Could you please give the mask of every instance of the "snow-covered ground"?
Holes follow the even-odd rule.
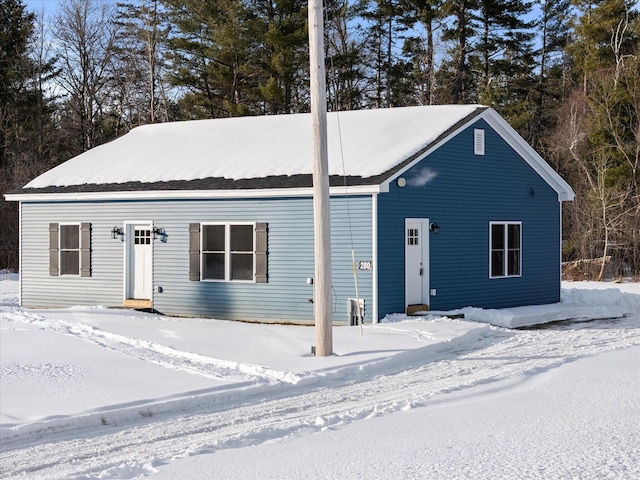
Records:
[[[374,327],[334,327],[334,357],[318,358],[309,355],[315,332],[312,327],[249,324],[197,319],[178,319],[129,311],[87,307],[53,310],[28,310],[18,307],[16,278],[0,274],[0,478],[5,479],[224,479],[553,478],[640,478],[640,284],[564,283],[562,304],[495,311],[464,309],[465,316],[479,321],[452,319],[443,314],[415,319],[397,315]],[[540,328],[513,330],[491,325],[517,325],[579,317],[579,322],[562,322]]]

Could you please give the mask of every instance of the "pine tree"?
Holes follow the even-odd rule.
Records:
[[[30,67],[30,63],[27,53],[27,44],[33,29],[34,15],[25,12],[25,7],[20,0],[0,0],[0,167],[9,163],[10,154],[7,147],[10,140],[8,131],[13,123],[14,109],[20,98],[21,93],[24,88]]]
[[[436,62],[435,34],[436,22],[442,21],[442,10],[443,0],[404,0],[402,4],[406,13],[401,21],[411,30],[416,32],[416,25],[424,30],[424,36],[418,34],[408,35],[404,40],[403,53],[407,58],[411,65],[415,103],[423,105],[429,105],[435,103],[435,84]]]
[[[33,14],[26,13],[24,4],[18,0],[0,0],[0,193],[16,186],[12,177],[19,160],[19,139],[22,122],[20,112],[30,67],[30,63],[27,53],[27,45],[33,29],[34,18]],[[3,227],[0,231],[0,268],[17,268],[17,211],[14,205],[5,202],[0,194],[0,215],[3,220]]]
[[[479,7],[478,28],[474,53],[481,67],[480,77],[478,81],[480,103],[491,104],[495,88],[494,80],[507,79],[515,79],[528,74],[532,63],[532,49],[531,44],[533,35],[529,30],[532,25],[521,19],[530,12],[530,5],[520,0],[481,0]],[[497,87],[503,88],[504,84]]]
[[[571,32],[569,23],[570,19],[570,10],[571,0],[540,0],[540,5],[541,9],[540,16],[535,24],[539,31],[538,39],[540,44],[538,55],[539,56],[540,82],[541,87],[540,92],[541,103],[544,103],[544,98],[546,94],[544,87],[549,76],[549,71],[558,66],[564,68],[566,63],[565,58],[564,51],[569,44]]]
[[[470,91],[472,86],[475,90],[477,86],[469,77],[468,55],[472,50],[471,40],[478,27],[478,18],[477,14],[478,0],[445,0],[443,7],[444,12],[453,19],[444,31],[442,39],[454,42],[450,60],[443,66],[452,72],[450,96],[447,101],[454,104],[463,103],[472,103],[477,101],[477,95]]]
[[[259,48],[259,40],[255,34],[255,26],[250,22],[252,14],[243,0],[221,0],[214,2],[206,0],[164,0],[173,33],[168,41],[170,69],[169,82],[184,93],[179,101],[183,118],[210,118],[234,116],[255,113],[251,99],[257,83],[254,58]]]
[[[326,8],[325,42],[328,94],[327,98],[329,110],[351,110],[361,108],[364,104],[364,92],[366,88],[366,75],[365,68],[367,47],[360,27],[356,22],[361,10],[362,4],[351,4],[346,0],[328,0]]]
[[[394,82],[394,66],[399,60],[398,49],[401,45],[397,36],[407,28],[401,20],[403,12],[400,4],[395,0],[362,0],[362,17],[368,24],[365,32],[366,40],[369,46],[367,67],[368,77],[367,81],[372,86],[367,90],[368,104],[375,108],[389,107],[393,105],[393,95],[392,90]]]
[[[18,269],[18,211],[15,202],[6,202],[1,194],[24,185],[31,179],[57,163],[60,159],[58,133],[55,123],[54,103],[46,95],[46,85],[55,78],[54,60],[46,49],[42,34],[43,24],[31,13],[27,13],[22,2],[17,0],[0,0],[0,216],[4,224],[0,231],[0,268]]]
[[[308,89],[308,54],[307,13],[305,0],[251,0],[251,13],[257,28],[254,32],[258,46],[259,56],[255,68],[259,80],[257,88],[259,93],[258,102],[263,104],[262,112],[271,114],[300,112],[308,109],[306,98]]]
[[[631,24],[638,13],[632,10],[635,4],[634,0],[572,0],[580,13],[574,29],[575,40],[568,50],[572,57],[575,76],[580,77],[583,87],[583,91],[587,93],[590,78],[599,71],[616,64],[616,57],[634,54],[633,49],[639,34],[631,29],[618,37],[617,44],[618,55],[612,46],[622,22],[628,17],[629,12],[633,12],[631,20]]]
[[[568,69],[568,57],[564,51],[569,44],[571,32],[570,27],[570,0],[540,0],[540,15],[535,24],[539,33],[538,38],[539,48],[537,52],[538,79],[535,88],[535,94],[537,98],[535,115],[531,122],[529,139],[534,148],[539,149],[543,148],[543,140],[555,125],[555,112],[559,107],[562,100],[568,93],[571,83],[568,79],[570,73]]]

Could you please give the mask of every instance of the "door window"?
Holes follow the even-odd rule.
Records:
[[[419,229],[409,228],[407,231],[407,244],[410,245],[419,245]]]
[[[151,244],[151,230],[149,229],[140,230],[136,229],[134,232],[134,244],[139,245],[147,245]]]

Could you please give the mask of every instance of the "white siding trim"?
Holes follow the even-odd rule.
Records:
[[[111,241],[119,241],[123,244],[121,246],[123,250],[122,253],[122,267],[121,288],[122,292],[121,305],[124,305],[124,302],[127,298],[127,290],[128,282],[127,278],[128,272],[127,268],[128,256],[127,245],[128,233],[128,229],[127,222],[122,222],[122,226],[124,233],[124,237],[119,238]]]
[[[377,205],[378,201],[378,194],[372,194],[372,217],[371,221],[372,229],[372,257],[373,261],[372,282],[372,301],[373,305],[372,312],[372,323],[378,323],[379,320],[378,315],[379,308],[378,307],[378,263],[379,259],[378,254],[378,209]]]
[[[559,263],[558,261],[559,268],[560,284],[562,281],[562,272],[563,250],[563,209],[562,202],[559,202]]]
[[[18,206],[19,222],[19,260],[19,267],[18,276],[19,274],[18,283],[18,302],[19,306],[23,306],[22,299],[22,289],[23,283],[22,279],[23,265],[23,254],[24,250],[23,245],[23,237],[22,232],[23,228],[22,221],[22,213],[23,205],[21,201]]]

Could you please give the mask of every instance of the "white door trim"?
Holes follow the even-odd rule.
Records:
[[[429,218],[406,218],[405,221],[403,239],[404,237],[405,253],[404,271],[405,273],[405,310],[409,305],[416,304],[429,305],[430,301],[429,292],[429,277],[430,273],[429,268]],[[419,244],[421,251],[422,265],[415,266],[415,269],[408,268],[409,253],[408,255],[409,248],[407,234],[410,223],[419,227]],[[422,268],[422,275],[420,275],[420,297],[419,301],[409,300],[409,283],[417,279],[416,271]]]
[[[153,229],[153,222],[147,220],[145,221],[124,221],[124,228],[125,236],[124,241],[124,258],[123,285],[124,287],[123,292],[124,300],[134,299],[134,290],[135,272],[134,257],[132,253],[134,246],[134,233],[135,227],[143,227],[148,228],[151,232]],[[152,300],[153,290],[153,238],[151,235],[150,249],[151,261],[149,262],[145,273],[149,280],[150,286],[148,294],[148,298],[144,298],[144,300]]]

